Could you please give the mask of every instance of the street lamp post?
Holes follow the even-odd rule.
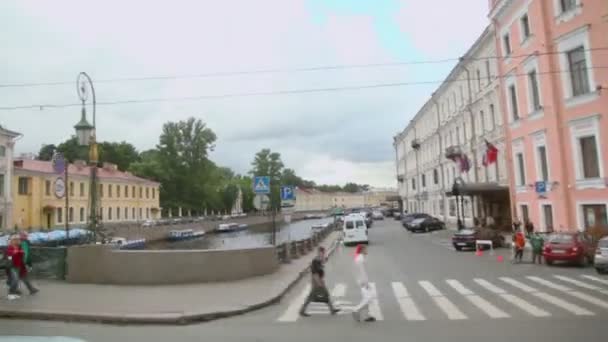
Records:
[[[93,232],[94,242],[97,238],[98,219],[97,210],[98,203],[97,188],[97,175],[98,153],[96,139],[96,103],[95,90],[91,79],[85,72],[81,72],[77,78],[77,92],[82,103],[81,116],[81,120],[74,126],[80,146],[88,146],[89,150],[90,179],[89,198],[90,203],[89,224],[89,229]],[[92,126],[87,120],[86,109],[86,103],[88,99],[89,90],[92,97],[92,116],[93,122]]]

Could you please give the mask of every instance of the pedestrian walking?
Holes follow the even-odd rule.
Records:
[[[542,236],[537,232],[535,232],[529,236],[529,238],[532,248],[532,263],[535,264],[537,259],[539,264],[542,264],[542,253],[544,244],[544,240]]]
[[[325,279],[324,264],[326,260],[325,251],[324,247],[320,246],[318,249],[318,253],[311,263],[311,291],[305,302],[302,306],[299,312],[301,316],[307,317],[311,316],[305,311],[311,302],[317,302],[326,303],[328,306],[332,315],[334,315],[340,311],[340,309],[334,308],[332,304],[328,289],[325,283]]]
[[[521,263],[522,261],[525,244],[525,238],[524,234],[520,231],[516,231],[514,238],[515,251],[514,262],[517,263]]]
[[[21,280],[24,283],[32,296],[39,291],[33,286],[29,280],[25,254],[24,250],[21,248],[21,244],[19,236],[15,235],[11,237],[11,241],[6,253],[9,264],[9,291],[8,300],[19,299],[22,293],[19,289],[19,284]]]
[[[370,322],[376,321],[376,318],[369,314],[369,305],[374,296],[369,281],[366,270],[367,247],[364,245],[358,245],[355,254],[355,270],[357,282],[361,289],[362,300],[353,310],[352,314],[354,319],[359,322],[361,321]]]

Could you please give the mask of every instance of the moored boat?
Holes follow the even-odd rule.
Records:
[[[104,243],[114,247],[118,249],[124,250],[128,250],[143,249],[145,248],[146,239],[141,239],[127,240],[126,238],[118,237],[113,237],[108,241]]]
[[[186,229],[184,230],[174,230],[170,231],[167,237],[168,241],[178,241],[182,240],[193,239],[201,237],[205,235],[205,231],[195,231],[192,229]]]
[[[216,232],[221,233],[231,232],[240,231],[248,229],[248,225],[246,224],[229,223],[225,224],[220,224],[216,230]]]

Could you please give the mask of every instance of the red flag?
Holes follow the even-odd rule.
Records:
[[[487,166],[495,162],[496,162],[497,158],[498,150],[495,146],[486,140],[485,139],[486,147],[486,151],[483,157],[483,166]]]

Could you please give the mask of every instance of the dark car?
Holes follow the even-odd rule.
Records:
[[[589,263],[593,262],[595,250],[591,241],[591,239],[582,233],[555,233],[549,235],[545,240],[543,256],[547,265],[551,265],[556,261],[561,261],[575,263],[580,266],[584,266]]]
[[[435,230],[440,230],[445,229],[445,223],[440,220],[436,218],[432,217],[424,217],[415,219],[408,224],[408,229],[412,232],[429,232]]]
[[[461,251],[462,249],[469,248],[475,249],[477,240],[491,240],[494,247],[499,247],[503,246],[504,242],[504,237],[497,231],[492,229],[486,228],[481,229],[464,229],[457,232],[452,236],[452,242],[453,246],[457,251]]]
[[[414,213],[410,214],[404,214],[401,220],[403,227],[409,230],[410,230],[409,225],[411,222],[417,219],[426,218],[431,218],[433,217],[429,215],[424,213]]]

